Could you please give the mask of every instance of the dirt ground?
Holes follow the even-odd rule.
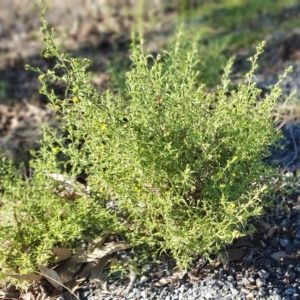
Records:
[[[137,24],[141,16],[143,20],[143,31],[153,36],[145,46],[153,52],[157,52],[166,41],[172,30],[170,24],[174,14],[175,0],[171,5],[161,0],[146,1],[146,8],[140,17],[140,8],[134,0],[119,1],[115,0],[68,0],[64,1],[52,0],[42,4],[38,1],[26,0],[0,0],[0,149],[4,151],[4,155],[18,161],[27,161],[30,156],[28,150],[38,148],[39,133],[42,122],[46,122],[52,126],[57,126],[53,111],[45,106],[47,99],[38,93],[39,85],[36,73],[24,70],[24,66],[28,64],[43,70],[53,67],[53,61],[42,57],[43,44],[39,30],[41,25],[40,18],[41,11],[47,4],[49,8],[45,15],[49,27],[55,28],[56,42],[63,51],[72,52],[73,55],[91,58],[92,64],[90,70],[94,75],[92,82],[96,88],[101,88],[108,78],[104,70],[107,63],[115,54],[129,58],[128,50],[131,28]]]
[[[29,150],[38,148],[40,126],[42,122],[46,122],[54,126],[58,126],[55,120],[53,111],[46,107],[47,99],[38,93],[39,85],[36,73],[24,70],[24,65],[28,64],[46,71],[53,66],[53,61],[42,57],[43,44],[39,30],[41,24],[39,19],[41,12],[46,5],[50,7],[45,16],[50,28],[55,28],[56,43],[60,46],[63,51],[71,52],[72,55],[90,58],[92,62],[90,70],[93,74],[92,82],[95,87],[101,89],[109,78],[105,72],[107,62],[117,55],[127,60],[129,54],[130,30],[139,24],[142,24],[146,39],[145,49],[149,49],[153,53],[157,53],[168,40],[174,30],[175,19],[178,14],[179,0],[170,1],[164,0],[155,0],[143,1],[146,6],[142,11],[136,0],[49,0],[41,4],[39,1],[25,0],[0,0],[0,147],[6,156],[22,161],[29,158]],[[280,73],[290,60],[297,60],[300,56],[300,28],[294,28],[289,34],[277,31],[270,37],[262,67],[264,73]],[[282,10],[279,20],[285,20],[300,15],[300,3],[292,7]],[[237,56],[234,70],[238,75],[246,60],[249,55],[249,51],[241,51]],[[263,24],[270,22],[268,13],[263,13],[258,20]],[[199,22],[197,18],[187,22]]]

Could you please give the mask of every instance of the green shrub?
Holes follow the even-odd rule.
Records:
[[[52,34],[47,31],[47,23],[43,21],[43,32],[46,45],[45,56],[58,59],[55,68],[44,73],[37,69],[42,86],[40,92],[48,96],[62,123],[62,130],[55,132],[45,126],[40,150],[31,164],[33,175],[25,180],[9,167],[1,173],[1,191],[2,197],[0,243],[6,246],[0,250],[0,266],[2,274],[31,272],[35,270],[36,264],[48,264],[52,262],[50,249],[57,244],[74,249],[77,241],[87,235],[92,236],[104,230],[111,231],[126,239],[134,246],[145,245],[158,252],[165,251],[172,254],[181,268],[186,267],[195,253],[202,253],[205,257],[218,252],[235,238],[252,232],[253,228],[247,225],[247,218],[261,214],[270,190],[268,182],[274,171],[262,163],[261,158],[268,154],[268,148],[279,136],[272,124],[271,112],[280,93],[278,85],[273,88],[271,94],[259,102],[257,98],[259,91],[251,81],[262,46],[257,47],[257,55],[251,59],[253,70],[247,75],[245,84],[240,84],[237,90],[229,92],[227,79],[232,62],[228,62],[222,82],[215,93],[206,93],[204,86],[197,87],[195,66],[198,62],[197,39],[188,40],[181,30],[168,50],[155,59],[149,54],[143,54],[140,45],[133,42],[131,59],[133,64],[127,75],[126,101],[122,96],[114,96],[108,91],[99,97],[90,84],[87,69],[89,62],[85,59],[70,58],[65,54],[61,54],[53,43]],[[47,88],[50,82],[66,86],[64,100]],[[53,179],[61,174],[74,183],[65,184]],[[75,182],[80,177],[84,185]]]

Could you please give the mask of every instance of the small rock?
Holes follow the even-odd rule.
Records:
[[[284,294],[288,296],[290,296],[296,293],[297,292],[296,288],[291,287],[286,289],[285,288]]]
[[[146,282],[149,278],[147,276],[143,275],[143,277],[142,275],[139,282],[142,283]]]
[[[281,238],[280,237],[279,242],[282,247],[285,247],[289,245],[290,243],[291,242],[287,239],[285,238]]]
[[[273,261],[270,259],[265,259],[264,266],[264,267],[269,268],[271,268],[273,265]]]
[[[266,296],[267,294],[267,289],[265,288],[260,288],[258,292],[258,295],[262,297]]]
[[[278,295],[282,294],[281,293],[281,290],[277,288],[274,288],[273,290],[273,294]]]
[[[209,299],[211,298],[215,298],[213,297],[217,294],[215,290],[211,288],[209,288],[205,291],[204,296],[205,298]]]
[[[233,297],[237,296],[239,293],[239,291],[235,288],[231,288],[231,293]]]
[[[229,275],[235,275],[236,273],[236,268],[234,267],[230,267],[228,271]]]
[[[252,300],[255,299],[254,294],[252,293],[250,293],[246,295],[246,299],[248,300]]]
[[[282,279],[284,276],[283,272],[281,268],[276,268],[276,275],[278,279]]]
[[[298,229],[297,230],[295,234],[295,238],[297,239],[300,239],[300,228]]]
[[[271,254],[271,258],[276,261],[277,261],[282,258],[285,258],[286,256],[286,252],[284,251],[279,251]]]
[[[288,278],[290,281],[294,281],[295,277],[296,279],[296,274],[292,269],[288,269],[285,274],[284,277]]]
[[[264,278],[258,278],[256,281],[256,286],[260,288],[261,287],[265,286],[266,284],[266,279]]]
[[[147,273],[151,271],[152,269],[152,265],[148,264],[144,264],[142,267],[142,271],[143,273]]]
[[[266,279],[270,276],[270,273],[266,271],[263,269],[261,270],[259,270],[258,273],[259,276]]]
[[[145,299],[147,299],[147,295],[146,291],[141,291],[141,296]]]
[[[297,264],[294,269],[296,272],[300,272],[300,264]]]

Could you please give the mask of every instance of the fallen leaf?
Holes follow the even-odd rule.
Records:
[[[233,261],[238,260],[239,260],[244,257],[244,256],[249,248],[255,248],[255,244],[245,238],[238,238],[240,239],[236,240],[230,248],[228,252],[228,259]]]
[[[162,278],[157,282],[153,285],[160,287],[170,283],[170,288],[174,288],[177,287],[180,281],[185,275],[187,272],[187,270],[182,270],[184,271],[177,272],[170,276]]]
[[[40,271],[49,282],[56,288],[62,291],[63,283],[60,277],[57,273],[57,272],[52,269],[46,267],[41,265],[38,265],[38,267]]]
[[[238,249],[233,248],[229,250],[228,254],[228,258],[230,261],[234,261],[242,259],[245,255],[247,250],[247,247],[242,247],[240,248],[236,248]]]
[[[30,274],[14,275],[7,275],[10,277],[14,278],[18,280],[33,281],[38,281],[45,277],[42,275],[32,273]]]
[[[278,260],[283,258],[288,257],[285,251],[279,251],[271,254],[271,258],[276,261],[278,261]]]
[[[155,272],[153,275],[158,278],[162,278],[160,277],[164,276],[165,270],[162,270]]]
[[[74,279],[80,269],[82,265],[82,263],[77,261],[77,260],[72,258],[63,262],[58,266],[55,269],[56,272],[61,279],[62,282],[65,283],[69,282]]]
[[[72,255],[72,253],[69,249],[65,248],[62,248],[56,247],[51,249],[52,253],[57,256],[56,263],[69,259]]]
[[[73,259],[74,259],[78,262],[91,262],[108,255],[118,251],[124,250],[130,248],[130,245],[124,242],[112,242],[99,247],[95,247],[90,253],[87,249],[87,251],[82,251],[82,250],[77,252],[73,255]]]
[[[267,234],[269,238],[273,236],[274,232],[279,228],[277,227],[279,226],[275,225],[273,226],[268,229],[268,233]]]
[[[102,274],[105,266],[112,257],[112,255],[110,254],[108,255],[103,257],[99,259],[92,263],[91,272],[91,274],[90,279],[98,281],[99,280],[100,280]]]
[[[14,292],[16,293],[11,292],[7,292],[0,290],[0,298],[3,299],[19,299],[20,295],[20,292]]]

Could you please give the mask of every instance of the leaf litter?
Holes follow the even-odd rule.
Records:
[[[106,287],[106,281],[107,269],[115,262],[114,257],[115,252],[130,248],[130,245],[122,241],[118,242],[116,241],[104,242],[112,236],[109,232],[104,232],[96,238],[89,240],[87,249],[79,248],[77,252],[73,254],[69,249],[62,247],[55,247],[51,249],[52,253],[56,256],[56,266],[50,268],[42,265],[38,265],[40,273],[38,272],[30,274],[13,275],[7,275],[12,278],[36,283],[40,287],[35,291],[26,291],[21,294],[16,289],[13,291],[5,289],[0,290],[0,299],[5,299],[9,298],[20,299],[18,298],[33,300],[46,297],[41,282],[46,279],[52,286],[52,291],[50,294],[64,295],[65,298],[77,297],[75,293],[82,283],[88,278],[102,288],[103,293],[109,293]]]

